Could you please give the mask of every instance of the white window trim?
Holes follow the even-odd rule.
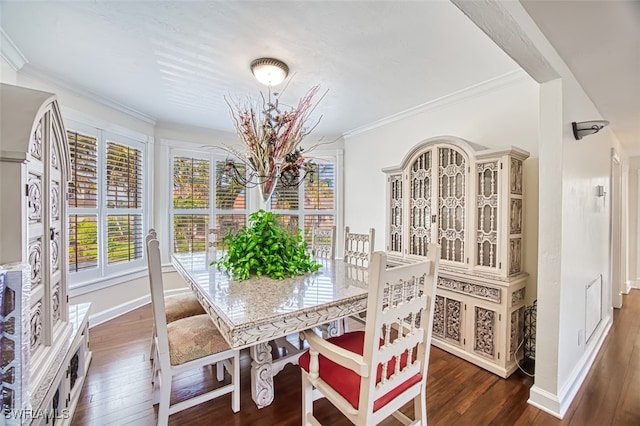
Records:
[[[65,129],[98,137],[98,164],[100,196],[99,200],[100,206],[96,209],[68,209],[67,215],[88,213],[93,214],[97,211],[100,230],[98,234],[98,267],[90,270],[68,273],[70,295],[74,296],[91,291],[95,291],[135,279],[146,269],[146,262],[143,249],[143,258],[130,262],[125,262],[108,265],[106,255],[106,231],[107,224],[106,218],[108,214],[133,214],[135,209],[107,209],[106,204],[106,140],[127,145],[141,150],[143,158],[142,179],[143,206],[142,211],[142,221],[143,239],[146,230],[149,226],[153,200],[152,188],[153,176],[154,142],[153,137],[125,129],[117,125],[95,119],[90,119],[77,113],[71,112],[64,118]],[[68,256],[68,251],[64,254]]]
[[[245,190],[245,210],[223,210],[219,211],[216,207],[215,180],[215,163],[234,156],[223,149],[213,146],[204,147],[179,141],[162,139],[161,144],[162,156],[167,172],[161,175],[161,187],[166,188],[163,205],[159,206],[159,211],[170,212],[164,217],[159,219],[163,222],[158,227],[163,230],[164,238],[160,238],[163,256],[163,262],[169,262],[170,255],[173,254],[174,240],[172,225],[172,219],[175,214],[207,214],[211,220],[215,220],[216,214],[243,214],[247,217],[253,210],[251,190]],[[209,185],[211,193],[209,209],[173,209],[173,158],[182,156],[209,160],[211,169]]]
[[[312,153],[313,160],[333,162],[335,166],[334,199],[334,208],[331,210],[320,210],[306,209],[304,206],[303,188],[304,182],[298,186],[299,206],[298,210],[289,210],[272,208],[272,211],[280,215],[298,215],[299,221],[298,225],[300,229],[304,230],[304,216],[315,216],[332,215],[334,218],[334,223],[336,227],[336,238],[339,239],[342,220],[338,225],[339,213],[341,210],[341,200],[342,166],[342,150],[314,150]],[[271,200],[268,201],[270,207]]]
[[[157,169],[168,171],[159,174],[153,184],[163,189],[157,191],[157,202],[153,209],[158,213],[153,217],[152,225],[159,234],[163,264],[169,264],[173,245],[170,219],[171,215],[167,214],[172,207],[172,173],[170,173],[172,162],[172,153],[177,150],[190,153],[196,157],[199,156],[214,155],[222,157],[232,157],[229,153],[222,148],[214,145],[205,146],[173,139],[163,139],[159,139],[160,158]],[[337,149],[315,150],[309,153],[312,158],[335,158],[336,170],[335,207],[334,218],[336,229],[336,254],[342,253],[343,243],[344,215],[343,185],[344,177],[344,152],[342,148]],[[247,189],[246,198],[246,208],[247,216],[258,209],[260,197],[258,188]]]

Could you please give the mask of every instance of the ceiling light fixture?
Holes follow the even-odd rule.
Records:
[[[259,58],[252,61],[250,67],[253,74],[259,82],[270,87],[276,86],[283,82],[287,76],[290,68],[283,62],[277,59],[271,58]]]
[[[597,133],[603,128],[609,124],[609,121],[603,120],[595,120],[591,121],[577,122],[572,122],[573,133],[576,140],[581,140],[582,137]]]

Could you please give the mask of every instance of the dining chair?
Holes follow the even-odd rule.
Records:
[[[219,245],[224,235],[222,235],[222,230],[219,228],[210,228],[208,231],[207,245],[206,252],[206,259],[207,263],[217,259],[217,250]]]
[[[435,294],[438,271],[440,246],[430,243],[425,261],[387,269],[385,252],[374,252],[369,267],[369,289],[367,307],[367,322],[364,330],[350,332],[325,340],[309,330],[300,333],[309,345],[309,350],[298,359],[302,372],[302,425],[320,425],[313,413],[313,401],[324,396],[355,425],[374,425],[392,415],[404,424],[414,424],[426,425],[426,384],[432,328]],[[398,410],[409,401],[414,403],[414,420]]]
[[[169,296],[165,296],[165,302],[166,322],[171,323],[180,319],[196,315],[206,314],[206,312],[192,291]],[[154,320],[153,325],[150,354],[149,359],[153,362],[156,352],[155,340],[156,332],[156,326]],[[145,238],[145,250],[150,240],[157,239],[157,233],[152,227]]]
[[[374,251],[375,243],[375,228],[370,228],[368,234],[352,233],[350,230],[349,226],[346,226],[344,232],[344,254],[343,256],[344,262],[359,266],[368,266],[371,255]]]
[[[375,228],[370,228],[368,234],[356,233],[350,232],[350,228],[347,226],[344,233],[344,254],[343,258],[345,262],[357,266],[368,267],[371,256],[375,249]],[[366,320],[366,313],[361,313],[344,319],[343,318],[342,325],[343,330],[348,330],[348,320],[349,318],[363,325]]]
[[[335,241],[336,227],[334,226],[327,229],[323,228],[313,227],[311,231],[311,246],[310,250],[313,255],[317,257],[331,259],[335,258]]]
[[[158,402],[158,425],[167,425],[170,415],[226,394],[231,394],[233,412],[238,412],[240,408],[240,392],[239,351],[230,348],[209,316],[205,314],[186,317],[170,323],[166,321],[165,301],[159,243],[156,238],[147,242],[148,264],[153,312],[156,326],[157,370],[153,372],[157,377],[154,384],[154,403]],[[222,366],[218,371],[217,379],[220,383],[224,378],[224,369],[231,375],[230,383],[189,399],[174,404],[170,403],[172,380],[174,376],[183,372],[212,365]]]

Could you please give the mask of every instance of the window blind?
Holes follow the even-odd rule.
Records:
[[[209,208],[210,197],[209,192],[210,161],[206,159],[202,159],[182,157],[174,157],[173,166],[173,207],[177,209],[205,209]]]
[[[69,201],[69,245],[68,249],[69,271],[74,272],[91,269],[98,267],[98,219],[97,221],[99,184],[98,177],[98,146],[97,137],[72,131],[67,131],[71,163],[71,170],[70,181],[68,185]],[[80,210],[84,214],[77,214]]]
[[[142,152],[138,149],[126,145],[108,142],[106,148],[107,191],[106,196],[107,208],[140,208],[142,205]]]
[[[313,173],[306,176],[304,184],[304,208],[308,210],[333,210],[335,203],[335,163],[315,163]]]
[[[107,256],[109,264],[120,262],[130,261],[142,258],[143,248],[143,243],[142,214],[130,214],[126,215],[107,215]]]
[[[228,177],[224,172],[227,165],[227,161],[216,161],[216,186],[215,190],[216,198],[216,208],[222,210],[246,210],[246,191],[244,185]],[[246,166],[240,162],[235,162],[234,164],[240,174],[244,175],[246,172]]]
[[[174,245],[173,253],[180,253],[205,251],[207,247],[206,240],[209,227],[209,215],[189,214],[174,214],[173,219]]]
[[[81,215],[73,214],[69,216],[69,272],[76,272],[98,267],[98,243],[97,220],[97,215]]]
[[[142,192],[143,188],[142,173],[142,153],[139,149],[123,144],[107,141],[106,146],[106,189],[107,225],[106,235],[107,239],[107,263],[110,264],[141,259],[143,255],[143,230],[142,211],[135,211],[141,208],[143,199]]]
[[[69,143],[71,162],[71,180],[68,187],[69,197],[69,207],[74,208],[96,208],[98,201],[98,179],[97,140],[95,137],[86,135],[71,131],[67,132]]]

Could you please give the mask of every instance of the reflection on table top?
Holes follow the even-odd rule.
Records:
[[[254,277],[237,283],[225,272],[220,271],[209,265],[204,253],[187,253],[172,255],[172,261],[176,269],[191,286],[232,347],[241,347],[282,336],[293,332],[302,330],[362,311],[366,310],[367,288],[367,269],[347,264],[340,260],[316,259],[323,265],[319,271],[301,276],[279,280],[274,280],[267,277]]]

